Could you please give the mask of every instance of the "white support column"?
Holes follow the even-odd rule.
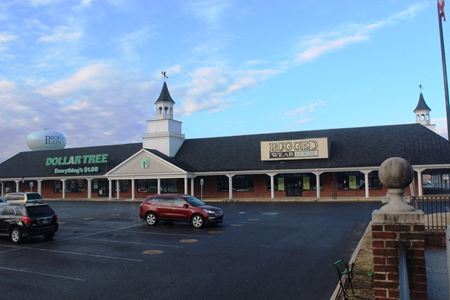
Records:
[[[108,179],[109,196],[108,199],[111,200],[112,198],[112,180],[110,179]]]
[[[225,175],[228,177],[229,181],[229,200],[232,200],[233,196],[233,182],[232,177],[233,179],[234,174],[228,174],[230,175]]]
[[[42,194],[42,180],[37,180],[37,192],[40,194]],[[2,190],[2,194],[3,196],[3,192]]]
[[[161,180],[159,177],[157,180],[157,188],[158,194],[161,194]]]
[[[195,179],[193,176],[191,179],[191,195],[194,196],[194,189],[195,183]]]
[[[276,173],[269,173],[267,174],[270,178],[270,185],[271,195],[271,199],[275,199],[275,191],[274,186],[275,186],[274,182],[274,178],[276,175]]]
[[[314,173],[316,177],[316,197],[318,201],[320,198],[320,191],[321,193],[320,188],[321,184],[320,179],[320,175],[323,173],[321,172],[314,172]]]
[[[184,179],[184,194],[188,194],[188,180],[187,175]]]
[[[132,193],[131,199],[134,200],[135,200],[135,179],[131,179]]]
[[[62,183],[62,199],[65,199],[66,195],[66,179],[61,179]]]
[[[418,196],[423,196],[423,192],[422,179],[422,175],[423,169],[416,169],[418,180]]]
[[[92,199],[92,178],[88,178],[86,179],[87,181],[87,197],[88,199]]]
[[[120,197],[120,180],[116,180],[116,199],[119,199]]]
[[[16,192],[19,192],[19,188],[20,180],[17,180],[15,181],[16,185]]]
[[[372,170],[368,171],[369,170],[365,170],[360,172],[364,174],[365,191],[365,198],[369,198],[370,197],[369,192],[369,173],[373,171]]]

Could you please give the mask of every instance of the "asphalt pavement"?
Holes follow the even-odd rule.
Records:
[[[16,246],[6,238],[0,238],[0,293],[2,299],[245,299],[329,299],[337,283],[337,273],[332,263],[340,258],[349,259],[370,220],[372,211],[379,207],[378,203],[213,203],[225,210],[225,223],[215,227],[196,229],[185,223],[160,223],[154,227],[147,226],[138,216],[138,203],[64,202],[50,202],[59,217],[60,228],[53,241],[47,242],[38,237]]]

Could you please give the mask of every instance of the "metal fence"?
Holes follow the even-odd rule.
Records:
[[[429,231],[445,231],[450,220],[450,196],[421,196],[419,197],[411,197],[411,204],[417,209],[422,210],[425,214],[425,229]]]

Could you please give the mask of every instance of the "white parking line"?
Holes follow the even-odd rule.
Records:
[[[113,240],[103,239],[85,238],[81,238],[82,240],[86,240],[102,242],[116,243],[131,244],[141,245],[154,246],[162,247],[175,248],[184,248],[181,246],[172,245],[162,244],[158,244],[142,242],[135,242],[123,241]]]
[[[118,260],[130,261],[135,262],[141,262],[144,260],[130,258],[111,256],[95,254],[88,253],[82,252],[70,251],[58,250],[42,248],[32,247],[28,247],[8,246],[4,246],[6,247],[15,248],[10,250],[33,250],[47,252],[54,253],[58,253],[75,255],[92,257],[99,258]],[[6,251],[2,252],[0,252],[1,253],[5,253]]]
[[[202,237],[212,238],[211,236],[205,235],[184,234],[172,233],[151,232],[147,231],[137,231],[123,230],[119,232],[132,233],[134,233],[156,235],[163,235],[172,236],[191,237],[195,237],[204,238]]]
[[[10,271],[17,272],[25,273],[35,275],[37,275],[49,277],[68,280],[85,282],[86,280],[81,278],[65,276],[61,275],[50,274],[50,273],[35,272],[22,269],[20,269],[5,267],[0,266],[0,270]]]

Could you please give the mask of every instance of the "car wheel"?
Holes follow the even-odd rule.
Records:
[[[55,233],[53,231],[52,233],[48,233],[44,234],[44,239],[47,240],[51,240],[54,236]]]
[[[147,225],[152,226],[156,225],[157,221],[157,217],[156,216],[153,212],[148,212],[150,213],[147,213],[145,220],[147,224]]]
[[[10,238],[12,242],[17,243],[17,244],[22,242],[23,241],[23,237],[21,232],[19,228],[15,227],[17,228],[13,228],[10,232]]]
[[[191,218],[191,223],[193,227],[197,228],[201,228],[204,224],[204,222],[203,217],[197,214],[195,215]]]

